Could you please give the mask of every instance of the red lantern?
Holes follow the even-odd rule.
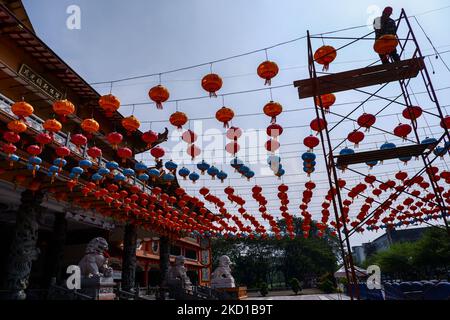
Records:
[[[271,61],[264,61],[258,66],[257,70],[257,74],[262,78],[266,80],[264,85],[271,85],[271,79],[275,77],[278,73],[279,69],[276,63]]]
[[[32,115],[34,111],[34,109],[31,105],[24,101],[14,103],[11,107],[11,111],[20,119],[25,121],[25,117],[28,117]]]
[[[125,129],[126,130],[128,135],[130,135],[139,129],[140,125],[140,121],[133,115],[130,116],[125,118],[121,120],[122,125]]]
[[[234,118],[234,114],[233,110],[227,107],[224,106],[216,112],[216,118],[218,121],[223,123],[224,128],[228,128],[229,126],[229,122]]]
[[[221,77],[216,74],[210,73],[212,74],[209,74],[204,77],[203,78],[201,82],[202,88],[208,92],[209,92],[210,97],[217,97],[216,92],[220,90],[222,86],[223,83]]]
[[[321,96],[316,98],[316,105],[317,105],[325,110],[329,110],[330,107],[335,103],[336,99],[335,95],[331,93],[322,95]]]
[[[20,136],[16,133],[9,131],[8,131],[3,134],[4,141],[5,140],[10,143],[16,143],[20,141]]]
[[[181,130],[183,125],[188,121],[188,119],[185,113],[177,111],[170,116],[169,120],[172,125],[176,127],[177,127],[178,130]]]
[[[150,99],[156,103],[157,110],[158,109],[163,109],[163,107],[162,103],[168,100],[170,95],[168,89],[161,85],[157,85],[149,90],[149,95]]]
[[[164,156],[165,154],[165,153],[164,149],[158,146],[155,147],[150,150],[151,155],[156,159],[154,160],[156,160]]]
[[[403,117],[410,120],[414,121],[418,119],[422,114],[422,108],[418,106],[412,106],[405,108],[402,113]]]
[[[366,131],[369,131],[370,127],[374,125],[376,121],[376,117],[374,115],[365,113],[364,114],[360,116],[357,120],[358,125],[361,127],[366,128]]]
[[[194,143],[197,139],[197,135],[191,130],[186,130],[182,135],[182,140],[187,143],[189,144]]]
[[[277,141],[273,139],[270,140],[269,140],[265,143],[265,147],[267,151],[272,152],[272,153],[279,149],[280,145],[281,144]]]
[[[228,143],[225,148],[227,152],[233,155],[235,155],[238,151],[239,153],[240,148],[239,144],[237,142],[233,141],[233,142]]]
[[[142,134],[141,138],[147,145],[147,147],[151,147],[152,144],[158,140],[158,134],[155,132],[151,130],[148,131]]]
[[[122,147],[117,150],[117,155],[122,159],[122,163],[125,163],[127,159],[131,158],[133,154],[131,150],[132,149],[130,149],[126,147]]]
[[[36,145],[31,145],[27,147],[27,152],[33,156],[37,156],[37,155],[41,154],[42,150],[40,146]]]
[[[53,111],[59,116],[61,121],[65,122],[67,116],[73,114],[75,111],[75,107],[70,101],[66,100],[58,100],[53,103]]]
[[[119,109],[120,105],[120,100],[112,94],[108,94],[101,97],[100,96],[99,102],[98,102],[101,108],[105,111],[105,115],[108,117],[112,117],[113,113],[117,111]]]
[[[303,142],[305,146],[309,148],[310,152],[311,151],[316,147],[319,145],[320,141],[316,136],[311,135],[307,137],[306,137]]]
[[[275,123],[270,125],[269,125],[266,130],[268,136],[273,137],[271,138],[276,138],[282,134],[283,133],[283,129],[281,125]]]
[[[75,134],[71,136],[71,142],[76,145],[78,149],[82,148],[80,147],[87,144],[87,138],[82,134]]]
[[[327,124],[327,122],[323,119],[319,118],[315,118],[310,124],[311,129],[314,131],[319,132],[326,128]]]
[[[193,160],[198,156],[201,154],[201,149],[194,144],[192,144],[188,146],[187,150],[187,154],[191,156],[192,160]]]
[[[360,142],[364,140],[365,136],[363,132],[355,130],[349,134],[347,138],[349,141],[355,144],[355,147],[358,147]]]
[[[63,158],[70,155],[71,152],[70,149],[64,146],[56,148],[56,153],[59,157]]]
[[[90,148],[87,151],[87,153],[91,158],[96,159],[100,158],[102,155],[102,150],[95,146]]]
[[[122,142],[123,138],[122,134],[121,134],[117,132],[110,132],[106,137],[109,143],[112,145],[113,149],[117,149],[118,145]]]
[[[440,126],[445,129],[450,129],[450,116],[447,116],[440,122]]]
[[[406,124],[399,124],[394,130],[394,134],[399,137],[403,138],[404,141],[408,135],[408,134],[412,132],[412,128],[410,125]]]
[[[323,65],[323,69],[324,71],[328,70],[329,66],[330,63],[334,61],[337,55],[337,53],[334,47],[325,45],[316,50],[314,54],[314,60],[318,63],[322,65]]]
[[[242,130],[240,128],[234,127],[230,127],[227,131],[226,135],[228,139],[233,140],[237,140],[242,134]]]
[[[45,133],[41,133],[37,135],[35,139],[41,146],[51,143],[53,139],[52,138],[49,134]]]
[[[271,101],[265,105],[263,109],[263,111],[267,116],[271,117],[271,123],[275,123],[276,121],[276,117],[281,114],[281,113],[283,109],[281,104],[273,101]]]

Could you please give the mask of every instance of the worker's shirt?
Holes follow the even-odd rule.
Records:
[[[373,26],[374,25],[376,39],[383,35],[392,34],[396,35],[397,28],[396,24],[394,20],[390,18],[384,20],[380,17],[379,17],[374,20]]]

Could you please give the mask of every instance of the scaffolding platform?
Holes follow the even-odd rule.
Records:
[[[311,79],[299,80],[294,82],[294,87],[298,87],[299,97],[302,99],[324,94],[333,93],[355,89],[396,81],[408,79],[416,77],[420,71],[424,69],[424,58],[415,58],[392,63],[379,65],[338,73],[328,75],[317,78],[318,86],[315,93],[315,80]]]
[[[346,166],[354,164],[364,163],[374,161],[382,161],[392,159],[396,159],[404,157],[417,157],[423,154],[426,150],[435,146],[435,142],[430,144],[419,144],[389,149],[381,150],[368,151],[345,155],[341,155],[333,156],[337,159],[336,163],[336,167]]]

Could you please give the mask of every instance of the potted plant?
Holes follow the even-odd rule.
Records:
[[[264,283],[261,283],[260,288],[260,293],[264,298],[268,293],[268,286],[266,282],[262,282]]]
[[[298,292],[302,290],[300,282],[297,278],[292,278],[290,282],[291,286],[292,289],[296,296],[298,293]]]

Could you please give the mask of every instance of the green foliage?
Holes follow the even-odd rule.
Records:
[[[298,292],[302,290],[300,282],[297,278],[292,278],[290,282],[291,286],[292,289],[296,296],[298,293]]]
[[[331,273],[325,273],[319,280],[319,286],[318,284],[319,289],[323,291],[325,293],[332,293],[336,292],[336,288],[334,283],[333,281],[333,277]]]
[[[260,288],[260,292],[263,297],[265,297],[268,293],[268,286],[266,282],[262,282],[264,283],[261,283]]]
[[[450,266],[450,240],[445,230],[435,228],[431,228],[426,231],[421,239],[416,242],[406,242],[394,244],[387,250],[379,252],[368,259],[366,265],[375,264],[380,266],[382,273],[389,275],[395,278],[399,278],[405,280],[412,280],[422,278],[428,278],[438,276],[441,274],[445,274],[445,270]]]
[[[335,272],[338,256],[338,245],[336,239],[326,234],[322,239],[312,236],[306,239],[302,237],[301,223],[302,219],[294,218],[295,231],[301,236],[294,239],[283,239],[279,240],[271,239],[216,239],[212,240],[213,268],[217,266],[219,256],[228,255],[233,262],[233,275],[237,284],[244,285],[250,288],[258,288],[257,284],[264,282],[271,284],[282,283],[289,287],[289,279],[296,278],[304,281],[318,276],[327,272]],[[281,230],[285,227],[284,221],[280,221]],[[315,225],[312,223],[312,232],[314,232]]]

